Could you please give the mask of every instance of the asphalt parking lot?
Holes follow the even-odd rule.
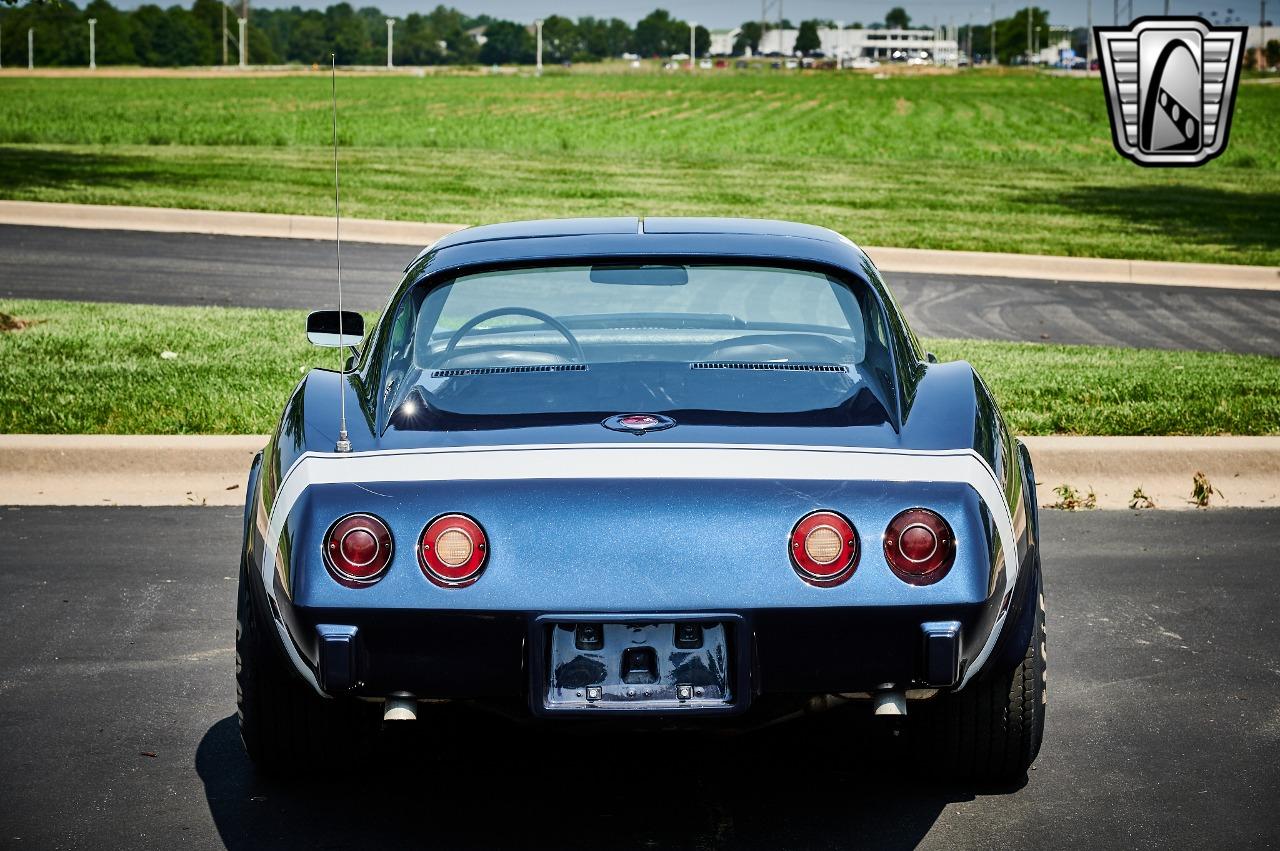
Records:
[[[513,729],[500,721],[439,715],[405,736],[386,738],[368,764],[288,783],[256,777],[239,747],[234,710],[233,604],[240,515],[236,509],[24,508],[0,511],[0,844],[9,847],[349,847],[353,846],[750,848],[921,847],[1195,848],[1266,847],[1280,839],[1280,626],[1275,589],[1280,510],[1044,513],[1044,551],[1049,612],[1050,704],[1046,744],[1024,787],[993,789],[938,783],[925,765],[903,765],[900,751],[850,716],[835,715],[746,737],[565,737]]]

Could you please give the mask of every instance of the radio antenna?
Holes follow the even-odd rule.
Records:
[[[336,96],[336,55],[331,52],[331,92],[333,127],[334,183],[335,228],[335,250],[337,273],[338,305],[338,327],[340,340],[344,335],[343,322],[343,304],[340,227],[340,194],[338,144],[338,116]],[[340,429],[334,452],[349,453],[352,449],[348,434],[345,412],[345,369],[346,355],[342,348],[338,348],[340,366],[339,373]]]

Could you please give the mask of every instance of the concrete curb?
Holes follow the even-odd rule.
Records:
[[[0,224],[91,229],[204,234],[276,238],[332,240],[334,236],[334,221],[332,217],[97,205],[84,205],[38,202],[0,201]],[[420,248],[467,226],[456,224],[436,224],[379,220],[343,219],[342,236],[344,241],[415,246]]]
[[[266,436],[0,435],[0,505],[243,505],[245,479],[252,456],[266,443]],[[1064,483],[1073,486],[1083,496],[1093,490],[1099,508],[1126,508],[1135,488],[1141,487],[1160,509],[1188,508],[1193,474],[1203,471],[1223,495],[1213,497],[1210,504],[1233,507],[1280,506],[1280,437],[1088,437],[1054,436],[1026,438],[1037,471],[1039,503],[1049,505],[1057,500],[1051,489]]]
[[[990,276],[1078,282],[1100,282],[1280,291],[1280,267],[1160,262],[1152,261],[873,247],[863,247],[883,272]],[[335,231],[330,217],[12,201],[0,201],[0,224],[116,230],[195,233],[272,238],[331,239]],[[343,223],[343,238],[348,241],[424,247],[466,225],[347,219]]]

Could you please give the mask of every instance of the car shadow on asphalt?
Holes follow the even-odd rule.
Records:
[[[269,778],[255,772],[242,748],[234,714],[210,727],[197,748],[196,765],[216,827],[226,848],[257,846],[322,848],[389,843],[454,848],[532,847],[763,848],[831,846],[915,847],[948,804],[974,799],[974,795],[1017,791],[935,783],[927,765],[913,764],[883,736],[835,722],[800,722],[738,737],[675,733],[566,735],[542,728],[516,728],[499,723],[434,726],[428,719],[380,736],[373,753],[359,763],[318,769],[290,779]]]

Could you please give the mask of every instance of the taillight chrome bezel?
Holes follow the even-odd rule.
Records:
[[[466,587],[478,581],[487,564],[490,549],[486,531],[473,517],[458,513],[447,513],[433,518],[424,528],[417,542],[417,557],[420,568],[428,579],[441,587],[456,588]],[[471,545],[471,551],[466,561],[451,565],[440,558],[435,545],[441,536],[453,529],[466,536]]]
[[[394,539],[388,526],[381,518],[368,513],[358,512],[342,516],[331,524],[324,536],[322,550],[324,563],[333,578],[340,583],[349,587],[365,587],[380,581],[388,571],[394,556]],[[342,551],[342,545],[350,535],[357,531],[365,531],[372,535],[377,545],[374,555],[367,561],[358,563],[349,560]],[[377,568],[371,573],[353,572],[353,569],[362,568],[375,563]]]
[[[860,555],[860,545],[856,528],[844,515],[829,509],[818,509],[803,516],[794,526],[788,538],[788,551],[791,563],[798,576],[810,584],[822,587],[829,587],[843,583],[856,571]],[[833,530],[840,538],[840,549],[831,561],[821,562],[814,559],[807,545],[811,535],[823,529]]]
[[[938,512],[922,507],[914,507],[900,512],[890,521],[884,534],[883,543],[885,558],[890,570],[901,580],[911,585],[920,586],[932,585],[942,580],[949,572],[955,561],[957,545],[956,537],[950,525]],[[923,528],[934,537],[934,546],[927,556],[916,558],[909,556],[901,546],[902,536],[911,530]]]

